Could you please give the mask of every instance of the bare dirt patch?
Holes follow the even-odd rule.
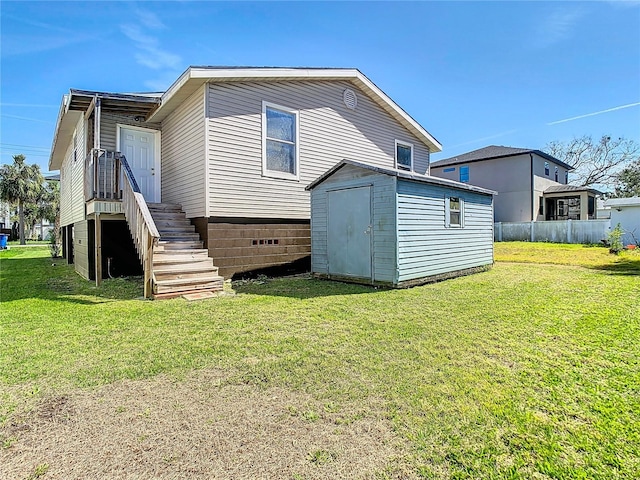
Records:
[[[390,423],[374,405],[346,406],[320,403],[307,395],[278,388],[260,389],[252,385],[230,385],[220,371],[207,370],[195,373],[182,380],[164,376],[142,381],[122,381],[94,390],[77,390],[61,396],[48,397],[34,408],[11,416],[0,429],[0,479],[44,478],[49,479],[86,478],[131,479],[136,478],[217,478],[221,479],[268,478],[319,479],[326,478],[372,478],[383,472],[393,477],[406,478],[410,475],[403,462],[404,443],[393,433]]]

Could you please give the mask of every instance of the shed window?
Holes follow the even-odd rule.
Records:
[[[298,178],[298,115],[297,111],[263,102],[263,174],[269,176],[275,176],[279,178]]]
[[[445,215],[446,227],[463,227],[463,200],[458,197],[448,197],[445,204],[446,210]]]
[[[468,183],[469,181],[469,166],[461,166],[459,172],[459,181],[464,183]]]
[[[409,170],[413,170],[413,145],[408,143],[404,143],[396,141],[396,168],[400,169]]]
[[[547,176],[551,175],[550,174],[550,167],[549,162],[545,162],[544,164],[545,174]]]

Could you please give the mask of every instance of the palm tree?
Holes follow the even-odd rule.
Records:
[[[26,158],[23,154],[13,155],[14,164],[10,165],[3,165],[0,169],[0,199],[10,203],[18,205],[20,245],[25,245],[25,239],[24,230],[25,222],[24,208],[26,203],[36,203],[42,191],[43,178],[38,165],[29,165],[25,163]]]
[[[44,219],[55,224],[51,234],[52,234],[50,246],[52,257],[57,258],[60,252],[60,186],[58,181],[48,181],[43,190],[38,206],[38,214],[39,218]]]

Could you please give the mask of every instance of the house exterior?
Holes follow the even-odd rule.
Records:
[[[493,192],[479,187],[421,174],[344,160],[321,176],[307,187],[311,192],[312,271],[316,276],[364,283],[398,287],[413,285],[470,273],[493,263]]]
[[[429,174],[430,153],[442,150],[439,142],[357,69],[189,67],[166,92],[147,94],[120,94],[75,90],[64,96],[55,132],[49,168],[61,172],[61,222],[63,229],[63,253],[83,277],[99,280],[105,273],[107,257],[124,270],[127,264],[145,271],[145,285],[153,290],[153,261],[147,265],[149,256],[164,254],[162,237],[169,238],[168,228],[176,230],[164,249],[186,250],[174,241],[189,239],[191,246],[205,250],[222,276],[288,263],[310,256],[310,201],[305,186],[345,157],[379,166]],[[168,219],[170,215],[185,228],[178,232]],[[138,262],[125,252],[137,252]]]
[[[431,175],[480,186],[498,192],[494,202],[495,222],[519,222],[553,220],[584,220],[597,218],[595,198],[600,192],[593,189],[568,185],[568,176],[573,167],[539,150],[498,146],[489,146],[453,157],[433,162],[431,166]]]
[[[640,242],[640,197],[631,197],[627,198],[614,198],[606,200],[605,204],[610,210],[611,228],[613,229],[619,222],[624,232],[622,239],[623,245],[638,245]]]

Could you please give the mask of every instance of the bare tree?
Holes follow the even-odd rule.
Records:
[[[588,186],[596,184],[611,185],[615,183],[617,173],[628,164],[640,159],[640,146],[632,140],[628,140],[622,137],[615,139],[606,135],[596,141],[590,136],[575,138],[567,142],[551,141],[545,148],[545,152],[575,168],[571,175],[572,179],[570,183],[580,186]]]

